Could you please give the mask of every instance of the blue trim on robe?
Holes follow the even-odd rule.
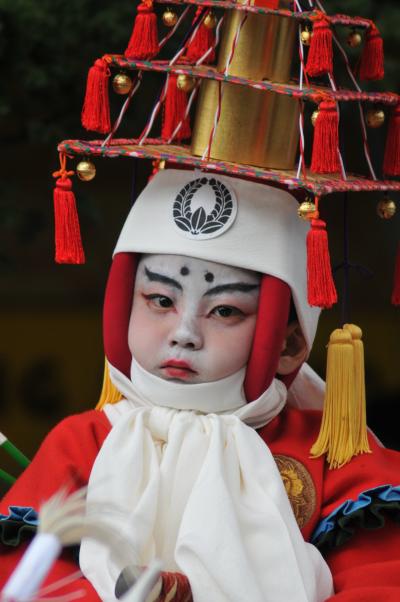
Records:
[[[38,524],[38,513],[32,507],[14,506],[9,506],[9,514],[7,515],[0,513],[0,521],[14,520],[23,522],[30,525],[37,526]]]
[[[19,545],[26,535],[32,535],[36,532],[39,521],[37,512],[33,507],[15,506],[9,506],[9,515],[0,514],[0,542],[6,545],[13,546]]]
[[[365,491],[359,494],[357,500],[350,499],[344,502],[319,523],[311,538],[311,542],[318,547],[327,543],[332,547],[339,545],[351,537],[354,527],[359,526],[366,528],[378,528],[384,526],[384,519],[380,513],[386,510],[400,518],[400,486],[383,485]],[[338,532],[342,530],[348,534],[342,533],[341,537],[335,537],[334,531]],[[334,538],[344,541],[333,542]]]

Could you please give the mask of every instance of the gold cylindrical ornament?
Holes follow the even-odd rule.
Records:
[[[273,15],[259,15],[249,13],[245,22],[241,29],[239,38],[232,61],[228,69],[228,74],[255,79],[266,79],[281,83],[287,83],[290,77],[290,73],[297,27],[295,19]],[[236,33],[244,15],[242,11],[229,11],[225,22],[219,50],[217,70],[224,72],[229,58]],[[289,2],[283,2],[281,8],[286,8]]]
[[[114,92],[120,95],[125,95],[129,93],[132,87],[133,83],[131,77],[125,73],[118,73],[113,79],[112,84]]]
[[[392,200],[388,198],[385,198],[378,202],[377,207],[377,213],[380,218],[385,219],[391,219],[395,215],[396,211],[396,203]]]
[[[223,94],[220,118],[210,151],[210,157],[227,161],[231,161],[263,167],[270,167],[280,169],[289,169],[293,168],[297,152],[299,108],[297,101],[291,97],[231,84],[222,84]],[[202,83],[195,123],[192,136],[192,153],[201,157],[208,145],[219,96],[218,90],[219,82],[208,80]]]
[[[176,81],[177,88],[182,91],[188,93],[192,91],[195,86],[196,82],[195,78],[185,74],[179,74]]]
[[[82,159],[76,167],[76,172],[80,180],[85,181],[91,181],[95,177],[96,173],[96,168],[93,162],[87,159]]]
[[[203,21],[204,26],[209,29],[213,29],[216,27],[217,21],[216,15],[211,11],[206,15],[206,16]]]
[[[167,9],[166,9],[162,16],[162,18],[164,25],[171,28],[175,26],[178,20],[178,16],[174,11],[169,8]]]
[[[296,158],[299,132],[298,128],[299,110],[298,101],[290,96],[229,83],[220,84],[213,80],[204,80],[201,85],[192,137],[191,153],[202,156],[208,145],[220,96],[218,88],[221,84],[223,91],[220,117],[210,150],[210,158],[278,169],[292,169]],[[290,78],[291,64],[297,29],[296,20],[281,16],[248,14],[247,19],[243,25],[227,74],[258,80],[267,79],[286,84]],[[236,33],[243,17],[243,12],[233,10],[228,13],[221,41],[217,70],[224,72]],[[281,0],[279,8],[290,8],[290,0]]]
[[[376,109],[371,109],[367,111],[366,116],[366,122],[369,128],[376,129],[380,127],[384,124],[385,120],[385,114],[383,110],[382,109],[378,109],[374,108]]]

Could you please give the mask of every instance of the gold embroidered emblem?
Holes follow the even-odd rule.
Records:
[[[310,520],[316,506],[316,490],[311,475],[303,464],[293,458],[283,455],[273,455],[282,478],[284,485],[296,519],[300,529]]]

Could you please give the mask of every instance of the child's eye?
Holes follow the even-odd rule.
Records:
[[[164,295],[155,294],[151,294],[149,295],[145,295],[146,300],[147,300],[149,305],[160,309],[167,309],[173,307],[173,300],[168,297]]]
[[[224,318],[229,318],[235,316],[242,316],[243,312],[237,308],[232,306],[225,306],[221,305],[214,308],[211,313],[219,317]]]

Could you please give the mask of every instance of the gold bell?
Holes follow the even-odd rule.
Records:
[[[169,8],[163,13],[162,18],[163,22],[165,26],[170,27],[174,27],[176,24],[178,20],[178,15]]]
[[[314,127],[315,127],[317,119],[319,115],[319,110],[317,109],[315,110],[314,110],[311,116],[311,122],[313,126]]]
[[[82,159],[78,164],[76,168],[76,172],[80,180],[85,181],[90,181],[95,177],[96,173],[96,169],[95,165],[91,161],[87,159]]]
[[[359,46],[362,42],[362,36],[358,31],[354,30],[352,30],[348,36],[347,39],[347,43],[351,48],[355,48]]]
[[[391,219],[395,215],[396,211],[396,203],[392,200],[388,198],[384,198],[378,202],[377,207],[377,213],[380,218],[385,219]]]
[[[304,30],[302,30],[300,35],[301,41],[304,46],[309,46],[311,42],[312,32],[307,26]]]
[[[307,200],[301,203],[298,209],[298,214],[300,218],[304,220],[308,220],[312,218],[314,215],[316,211],[316,207],[314,203],[310,200],[308,198]]]
[[[156,170],[163,170],[165,169],[166,161],[164,160],[154,160],[152,163],[153,168]]]
[[[125,95],[129,93],[132,87],[133,83],[131,77],[125,73],[118,73],[113,79],[112,83],[113,91],[120,95]]]
[[[374,129],[378,128],[382,126],[385,120],[385,114],[383,110],[381,109],[371,109],[367,111],[366,116],[366,122],[368,126],[369,127]]]
[[[194,78],[188,75],[184,74],[179,74],[177,78],[177,80],[176,84],[178,89],[184,92],[188,93],[192,91],[194,87],[196,82]]]
[[[217,21],[216,15],[211,11],[206,15],[206,16],[203,21],[204,26],[209,29],[213,29],[216,27]]]

